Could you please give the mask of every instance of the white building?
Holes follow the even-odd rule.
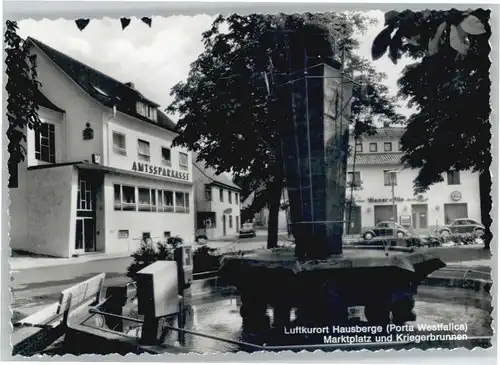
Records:
[[[355,147],[352,141],[352,151],[356,150],[354,161],[354,151],[348,160],[347,181],[354,181],[357,187],[354,191],[353,196],[356,205],[351,212],[350,234],[360,233],[363,227],[372,226],[381,221],[397,219],[398,222],[416,233],[423,233],[445,224],[456,218],[463,218],[467,217],[480,221],[479,175],[468,171],[450,172],[443,175],[444,181],[432,185],[426,193],[414,196],[413,183],[419,170],[413,169],[405,169],[401,163],[402,153],[400,147],[400,138],[404,132],[404,128],[380,128],[375,136],[364,136]],[[395,177],[394,192],[395,203],[393,206],[393,197],[390,170]],[[346,199],[350,197],[350,188],[346,192]],[[355,168],[353,173],[353,165],[355,161]]]
[[[204,235],[209,239],[211,239],[238,234],[241,224],[240,218],[241,200],[240,193],[241,189],[230,178],[224,174],[217,174],[216,170],[207,167],[201,162],[197,162],[193,154],[193,176],[195,187],[195,196],[196,226],[198,234]]]
[[[18,187],[10,188],[11,248],[59,257],[65,257],[94,252],[118,253],[133,252],[143,238],[151,237],[154,241],[177,235],[191,243],[194,239],[194,211],[191,155],[188,151],[170,146],[176,135],[174,123],[159,110],[157,104],[147,99],[130,83],[122,83],[30,37],[31,51],[37,55],[38,78],[41,83],[39,99],[39,114],[43,123],[39,131],[27,130],[27,159],[18,168]]]

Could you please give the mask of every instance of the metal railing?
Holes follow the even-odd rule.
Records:
[[[213,278],[218,276],[218,270],[214,270],[212,271],[208,271],[197,273],[193,273],[193,280],[199,280],[204,279]]]

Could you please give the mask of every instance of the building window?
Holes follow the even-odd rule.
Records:
[[[55,163],[55,128],[54,124],[44,123],[40,123],[39,129],[35,130],[35,158],[38,160],[51,163]]]
[[[230,191],[228,191],[228,203],[231,204],[232,204],[232,192]]]
[[[135,188],[130,186],[114,185],[114,204],[115,210],[128,211],[135,211],[136,209],[135,192]]]
[[[164,239],[166,240],[171,237],[171,232],[169,231],[164,231]]]
[[[188,155],[185,153],[180,152],[179,155],[179,166],[183,169],[187,169],[188,167]]]
[[[156,191],[155,189],[143,188],[138,188],[138,193],[139,211],[146,211],[155,212],[156,210]]]
[[[77,194],[77,211],[92,211],[94,203],[94,193],[92,188],[92,184],[86,179],[80,177],[79,182]]]
[[[232,215],[229,215],[229,228],[232,228],[233,226],[233,224]]]
[[[391,152],[392,150],[392,142],[384,142],[384,152]]]
[[[136,105],[136,110],[139,115],[145,116],[146,112],[146,106],[145,104],[141,102],[137,102]]]
[[[235,202],[238,206],[239,204],[239,195],[236,191],[235,196]]]
[[[168,148],[162,147],[161,150],[162,164],[167,166],[171,166],[171,150]]]
[[[173,196],[173,192],[171,191],[163,190],[159,190],[158,193],[158,211],[161,212],[174,212]]]
[[[125,239],[129,238],[129,231],[127,230],[119,230],[118,233],[118,239]]]
[[[384,173],[384,185],[387,186],[392,186],[392,184],[397,185],[397,175],[395,171],[385,170]]]
[[[150,143],[146,141],[139,139],[138,140],[138,159],[142,161],[146,161],[149,162],[150,160]]]
[[[219,190],[219,194],[220,202],[223,202],[224,200],[224,191],[221,187]]]
[[[151,233],[149,232],[143,232],[142,235],[142,241],[144,242],[148,242],[152,240],[151,235]]]
[[[348,172],[347,177],[348,186],[351,187],[361,187],[361,183],[362,184],[360,176],[360,172]]]
[[[377,152],[377,143],[370,143],[369,146],[369,151],[372,152]]]
[[[180,192],[176,192],[175,195],[175,212],[178,213],[189,213],[189,193]]]
[[[124,134],[114,131],[112,133],[113,151],[117,154],[125,156],[127,155],[126,150],[126,137]]]
[[[362,141],[357,140],[355,144],[355,152],[363,152],[363,145]]]
[[[460,175],[459,171],[448,171],[447,174],[448,185],[460,185]]]
[[[403,150],[403,146],[401,142],[400,143],[399,141],[398,146],[399,151],[402,151]]]
[[[205,186],[205,200],[208,201],[212,201],[212,187],[210,186]]]
[[[146,104],[142,102],[137,102],[136,104],[136,108],[137,114],[138,114],[149,119],[153,121],[157,121],[157,108]]]
[[[148,116],[147,116],[150,120],[157,121],[157,108],[155,107],[148,107]]]

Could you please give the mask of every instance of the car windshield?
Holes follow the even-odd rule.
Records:
[[[244,225],[243,223],[243,228],[246,229],[252,229],[253,227],[254,226],[250,223],[245,223]]]

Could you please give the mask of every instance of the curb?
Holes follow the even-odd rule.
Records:
[[[29,260],[30,262],[29,264],[25,264],[15,263],[16,259],[9,258],[9,272],[17,272],[25,270],[35,269],[49,267],[56,267],[60,266],[80,264],[89,262],[119,259],[131,257],[129,253],[121,255],[114,255],[94,257],[89,256],[84,259],[80,257],[76,258],[55,258],[52,260],[62,260],[59,262],[46,262],[48,263],[37,262],[37,260],[45,260],[42,258],[34,258]]]

